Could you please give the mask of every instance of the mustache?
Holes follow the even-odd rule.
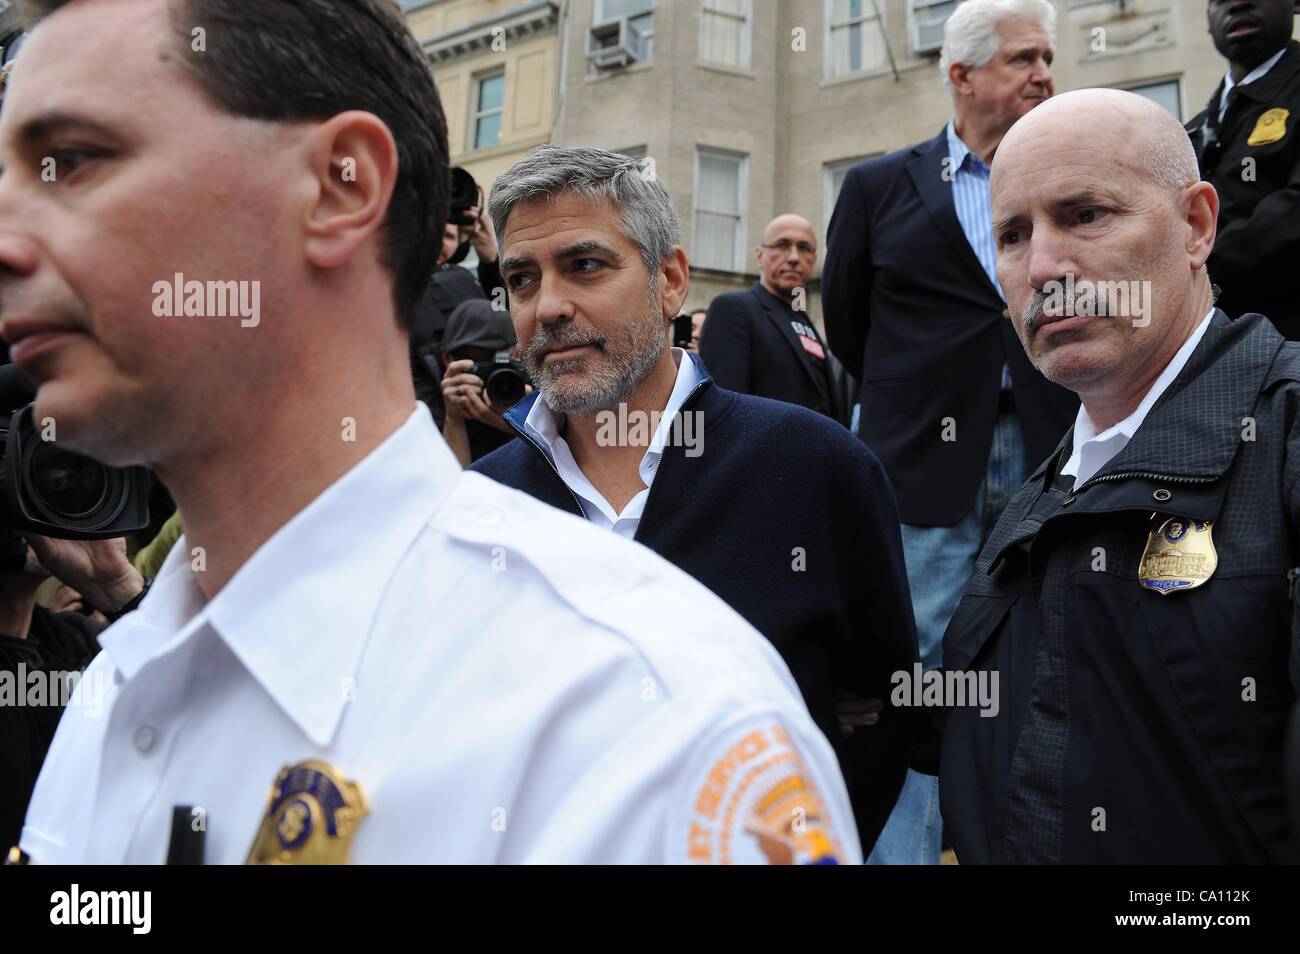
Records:
[[[590,345],[604,352],[607,338],[597,333],[576,328],[569,322],[548,325],[540,325],[529,341],[523,353],[526,364],[540,364],[545,352],[554,348]]]
[[[1110,317],[1109,301],[1105,294],[1099,294],[1095,288],[1086,288],[1075,292],[1072,311],[1062,310],[1065,315],[1085,315],[1097,317]],[[1021,328],[1026,335],[1032,333],[1041,322],[1044,316],[1047,302],[1060,295],[1050,295],[1043,291],[1036,291],[1027,303],[1020,316]],[[1055,309],[1050,316],[1054,319],[1060,316]]]

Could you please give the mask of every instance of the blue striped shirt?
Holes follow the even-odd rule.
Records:
[[[989,187],[990,171],[982,160],[968,149],[955,132],[954,122],[950,120],[946,128],[950,161],[954,204],[957,217],[970,246],[998,294],[1005,302],[996,273],[996,250],[993,236]],[[1002,371],[1002,388],[1011,388],[1009,369],[1004,365]]]

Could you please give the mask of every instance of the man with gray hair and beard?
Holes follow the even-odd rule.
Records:
[[[858,711],[842,730],[835,714],[836,689],[869,699],[884,699],[896,672],[908,674],[918,658],[894,500],[885,472],[872,453],[836,422],[803,407],[728,391],[715,385],[699,358],[668,346],[666,327],[685,301],[690,277],[674,206],[663,185],[635,160],[594,148],[538,147],[495,182],[488,205],[501,249],[501,267],[523,356],[537,389],[505,415],[520,437],[470,468],[643,544],[686,571],[738,611],[781,652],[817,724],[836,748],[865,851],[874,842],[901,788],[917,722],[916,710]]]
[[[944,816],[961,863],[1294,863],[1300,856],[1285,811],[1282,772],[1284,726],[1300,682],[1294,581],[1300,574],[1300,345],[1285,341],[1264,316],[1250,313],[1234,320],[1216,308],[1206,263],[1215,240],[1218,196],[1200,177],[1190,142],[1173,115],[1141,96],[1116,90],[1084,90],[1057,97],[1020,121],[1007,135],[992,166],[991,198],[999,277],[1027,355],[1047,378],[1076,392],[1083,402],[1073,428],[1010,502],[979,557],[970,585],[944,637],[947,675],[1001,673],[1001,706],[993,719],[957,705],[949,710],[943,743],[940,787]]]

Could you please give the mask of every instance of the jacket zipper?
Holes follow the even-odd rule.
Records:
[[[523,430],[507,419],[507,421],[520,437],[530,443],[549,465],[556,476],[570,494],[583,519],[589,519],[578,497],[563,479],[558,470],[550,458],[536,441]]]
[[[1178,484],[1189,484],[1212,483],[1218,477],[1195,477],[1175,476],[1133,471],[1102,475],[1091,478],[1078,488],[1069,492],[1062,502],[1063,506],[1070,503],[1085,490],[1097,483],[1122,479],[1139,478],[1162,482]]]

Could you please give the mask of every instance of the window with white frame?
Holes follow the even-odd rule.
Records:
[[[883,24],[878,13],[877,0],[824,0],[824,14],[825,34],[824,75],[829,78],[883,68],[887,63]]]
[[[488,148],[499,144],[501,135],[504,100],[505,78],[504,71],[491,75],[478,78],[476,82],[475,107],[472,119],[473,126],[472,149]]]
[[[941,51],[944,35],[944,29],[947,19],[957,8],[957,0],[910,0],[912,29],[912,50],[914,54],[935,53]]]
[[[700,61],[745,69],[750,67],[751,0],[701,0],[700,27]]]
[[[829,226],[830,220],[848,171],[854,166],[869,159],[881,155],[881,153],[874,153],[870,155],[859,156],[826,163],[823,168],[824,191],[823,204],[823,238]]]
[[[620,17],[626,17],[630,26],[636,30],[644,40],[644,55],[647,60],[653,55],[653,0],[594,0],[593,24],[599,24]]]
[[[691,262],[696,266],[736,272],[743,271],[744,252],[747,158],[743,155],[698,147],[696,155],[694,230]]]
[[[1131,92],[1139,94],[1152,100],[1166,109],[1182,122],[1183,118],[1181,99],[1180,83],[1178,79],[1171,79],[1125,87]]]

